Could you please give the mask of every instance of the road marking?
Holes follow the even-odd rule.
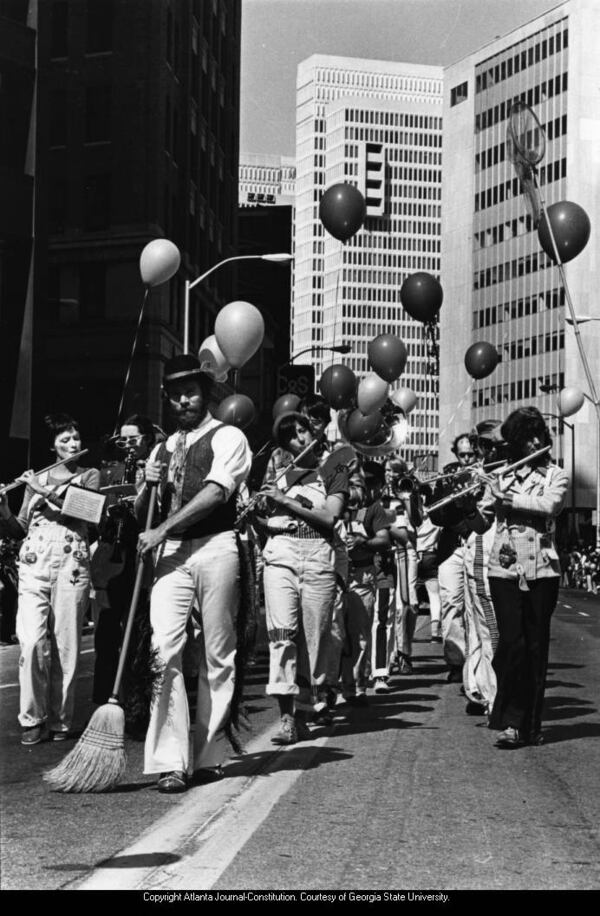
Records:
[[[563,604],[563,608],[564,607],[568,609],[572,609],[572,606],[565,604]]]
[[[69,885],[70,890],[193,888],[200,890],[210,889],[269,814],[276,803],[302,775],[319,751],[330,738],[326,736],[288,748],[275,749],[269,740],[279,728],[279,722],[248,745],[247,755],[273,752],[267,764],[255,775],[232,776],[218,783],[189,790],[184,799],[135,843],[99,865],[88,877]],[[156,860],[162,855],[177,855],[177,862],[156,866]],[[143,866],[144,857],[151,864]]]
[[[590,615],[588,613],[579,611],[578,614],[581,616],[589,617]]]

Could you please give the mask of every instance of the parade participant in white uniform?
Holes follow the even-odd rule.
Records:
[[[179,430],[153,451],[145,466],[146,483],[159,485],[161,523],[156,528],[139,536],[139,550],[142,555],[157,547],[155,575],[151,596],[150,613],[154,645],[163,668],[162,684],[152,706],[145,750],[145,773],[159,773],[158,787],[163,793],[181,792],[187,788],[190,763],[188,703],[182,669],[182,653],[186,638],[186,625],[195,601],[202,621],[203,643],[199,661],[198,692],[192,763],[196,784],[220,778],[227,750],[226,727],[228,723],[235,682],[236,616],[238,612],[240,564],[234,528],[237,490],[249,473],[251,465],[251,452],[245,435],[236,427],[220,424],[207,410],[213,378],[201,371],[199,361],[191,354],[172,358],[165,366],[164,391]],[[148,486],[137,500],[136,510],[142,519],[148,502]]]
[[[29,470],[20,478],[26,485],[25,497],[17,519],[12,515],[5,497],[0,497],[0,512],[4,533],[24,541],[19,554],[19,594],[16,630],[21,650],[19,670],[20,694],[19,722],[23,728],[21,743],[27,746],[39,743],[46,725],[51,739],[61,740],[67,737],[73,721],[76,675],[84,616],[88,607],[90,587],[90,565],[87,523],[60,513],[69,482],[96,491],[99,485],[99,471],[79,468],[75,460],[38,476]],[[82,448],[78,424],[68,414],[46,416],[52,449],[59,460],[78,453]]]

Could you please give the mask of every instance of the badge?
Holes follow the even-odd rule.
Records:
[[[29,564],[33,564],[36,563],[37,559],[37,555],[33,552],[27,552],[24,557],[24,561]]]
[[[73,558],[79,561],[85,561],[87,558],[86,554],[81,551],[78,550],[73,553]]]
[[[502,544],[499,551],[498,560],[501,567],[507,569],[515,563],[517,559],[517,552],[508,544]]]
[[[72,549],[70,545],[68,544],[66,544],[63,549],[66,554],[70,553]]]
[[[70,543],[73,541],[73,535],[69,534],[66,534],[65,536],[65,540]]]

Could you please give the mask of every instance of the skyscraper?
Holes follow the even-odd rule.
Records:
[[[112,431],[143,294],[138,265],[144,245],[155,237],[169,237],[182,252],[181,270],[169,283],[150,291],[124,412],[139,410],[160,420],[162,363],[182,347],[184,282],[236,252],[239,106],[240,0],[47,0],[40,4],[39,43],[40,88],[38,104],[37,231],[48,240],[37,273],[35,399],[39,415],[49,409],[69,410],[79,417],[88,437]],[[194,290],[191,299],[191,350],[212,332],[214,314],[232,289],[232,271],[222,270]]]
[[[570,0],[496,40],[445,70],[442,240],[442,280],[446,299],[440,315],[441,358],[440,381],[440,448],[443,459],[453,436],[484,418],[505,418],[515,407],[533,403],[545,414],[558,437],[557,455],[571,474],[572,452],[576,454],[577,507],[595,506],[596,418],[589,404],[570,420],[575,429],[560,434],[555,393],[566,384],[586,389],[585,378],[568,317],[559,272],[541,248],[535,225],[535,194],[525,195],[508,154],[507,130],[512,102],[521,99],[531,106],[545,130],[546,151],[538,167],[541,192],[548,205],[563,200],[578,202],[587,212],[594,232],[600,221],[599,175],[600,115],[596,88],[600,77],[597,48],[600,41],[600,7],[592,0]],[[592,237],[586,249],[565,268],[577,314],[600,318],[596,290],[600,282],[600,268]],[[482,340],[495,345],[502,359],[492,374],[478,382],[470,379],[463,364],[467,346]],[[600,361],[600,321],[583,325],[585,346],[596,375]]]
[[[407,367],[397,385],[412,388],[418,395],[418,406],[410,415],[410,435],[404,452],[407,457],[432,456],[437,450],[437,381],[433,360],[428,360],[424,326],[410,318],[402,308],[399,294],[403,281],[412,273],[423,270],[439,278],[440,266],[442,105],[442,68],[421,65],[316,55],[299,64],[297,80],[297,114],[295,252],[292,323],[293,353],[312,346],[317,376],[335,360],[326,347],[344,342],[352,346],[352,354],[342,360],[361,378],[368,372],[367,343],[382,333],[394,333],[405,341],[408,351]],[[357,186],[367,201],[367,215],[363,228],[343,244],[326,232],[319,218],[319,202],[325,189],[343,181]]]

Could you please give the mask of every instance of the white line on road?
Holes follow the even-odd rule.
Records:
[[[590,615],[588,613],[584,612],[578,611],[578,614],[581,616],[589,617]]]
[[[232,776],[219,783],[189,790],[184,799],[134,844],[98,866],[90,876],[72,884],[70,888],[80,890],[189,888],[203,890],[210,889],[269,814],[273,807],[303,773],[319,751],[329,740],[328,736],[278,751],[274,750],[269,738],[280,728],[278,723],[247,746],[248,755],[271,752],[274,758],[255,776]],[[157,858],[169,854],[178,856],[172,864],[156,865]],[[149,864],[144,867],[144,858]]]

